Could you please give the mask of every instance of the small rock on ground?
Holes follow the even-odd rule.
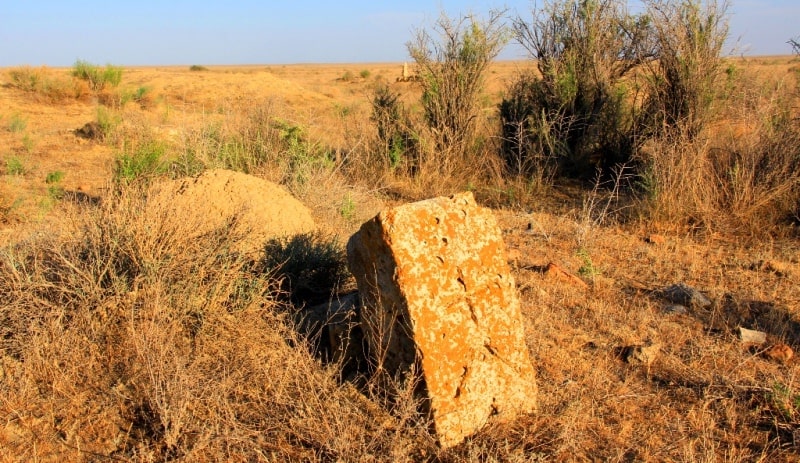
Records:
[[[712,305],[712,302],[702,293],[696,289],[689,286],[684,283],[678,283],[667,288],[662,291],[663,294],[671,303],[702,308],[706,308]]]
[[[625,347],[622,352],[622,357],[627,363],[634,364],[642,364],[649,368],[659,354],[661,346],[656,343],[649,342],[642,345],[634,345]]]
[[[792,359],[793,355],[793,350],[787,345],[783,343],[778,343],[765,350],[763,354],[767,359],[781,363],[786,363]]]
[[[739,329],[739,333],[742,343],[747,344],[756,344],[758,345],[766,343],[766,333],[760,331],[752,330],[741,327]]]
[[[677,304],[672,304],[664,307],[664,312],[668,314],[677,314],[681,315],[689,313],[688,312],[688,310],[686,306]]]

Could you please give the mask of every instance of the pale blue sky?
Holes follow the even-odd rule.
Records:
[[[532,3],[528,0],[486,1],[407,0],[398,2],[360,0],[356,1],[287,0],[274,2],[243,0],[216,1],[196,0],[142,0],[134,2],[107,0],[66,1],[46,0],[0,0],[0,66],[32,65],[69,66],[79,59],[101,64],[133,65],[342,63],[403,61],[408,59],[405,45],[415,29],[432,25],[442,9],[450,14],[473,12],[481,15],[493,7],[507,7],[529,18]],[[800,34],[800,0],[733,0],[731,10],[731,48],[738,42],[736,55],[788,54],[791,50],[785,41]],[[522,58],[522,50],[510,45],[500,57],[509,59]]]

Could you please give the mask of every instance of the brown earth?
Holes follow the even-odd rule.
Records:
[[[206,171],[198,176],[162,182],[154,186],[148,202],[148,212],[165,213],[180,217],[195,216],[201,218],[193,231],[198,237],[224,227],[234,236],[234,251],[256,258],[262,251],[264,243],[273,238],[279,238],[315,232],[317,228],[309,210],[279,185],[253,176],[228,170],[215,169]]]

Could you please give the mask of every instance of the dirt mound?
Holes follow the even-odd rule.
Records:
[[[156,186],[151,194],[149,202],[153,208],[169,212],[173,218],[183,217],[193,221],[200,217],[196,231],[199,236],[228,226],[228,234],[234,237],[234,250],[255,257],[261,252],[265,243],[271,238],[312,232],[317,228],[308,208],[277,184],[245,174],[227,170],[208,170],[197,177],[167,181]]]

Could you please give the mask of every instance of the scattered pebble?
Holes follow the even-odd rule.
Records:
[[[749,344],[759,344],[758,345],[766,343],[766,333],[760,331],[752,330],[741,327],[739,328],[740,338],[743,344]]]
[[[667,288],[662,291],[663,295],[672,303],[688,306],[693,306],[701,308],[706,308],[712,305],[712,302],[703,294],[699,291],[683,283],[678,283]]]
[[[642,345],[636,345],[628,346],[623,349],[622,357],[627,363],[634,364],[640,363],[649,368],[659,354],[661,345],[649,342]]]

